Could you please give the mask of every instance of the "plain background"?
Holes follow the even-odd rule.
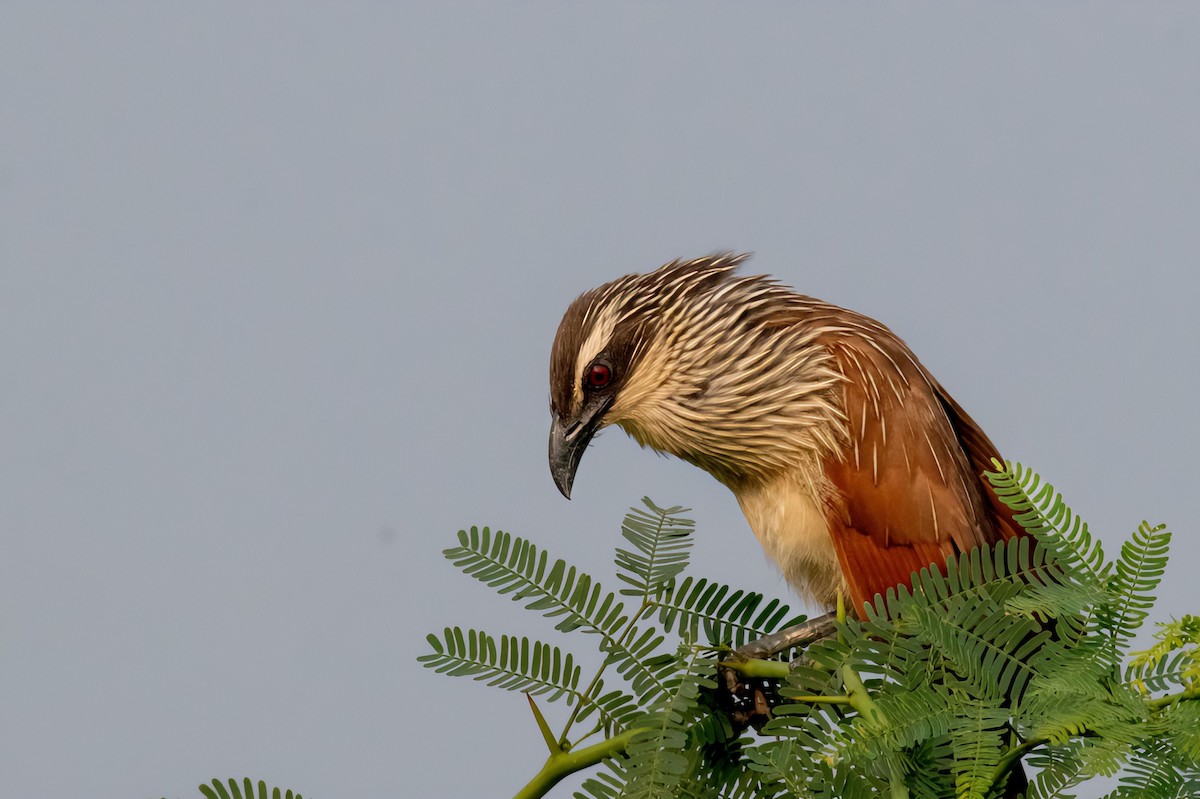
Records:
[[[621,274],[719,250],[755,251],[750,268],[880,319],[898,331],[1003,450],[1049,477],[1112,548],[1144,518],[1168,522],[1178,535],[1157,618],[1200,610],[1195,474],[1200,327],[1195,314],[1200,246],[1200,13],[1193,4],[915,4],[846,8],[829,4],[68,4],[5,2],[0,15],[0,796],[191,797],[211,776],[252,776],[317,797],[509,796],[533,773],[544,755],[523,699],[419,668],[425,634],[452,623],[550,637],[550,627],[457,573],[439,555],[461,527],[487,523],[528,537],[608,580],[621,515],[642,496],[695,509],[697,573],[786,596],[729,494],[705,474],[609,432],[587,454],[569,504],[557,494],[545,464],[548,347],[563,309],[577,293]]]

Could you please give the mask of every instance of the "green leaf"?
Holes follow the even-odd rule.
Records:
[[[434,652],[417,658],[425,667],[453,676],[466,676],[509,691],[519,691],[534,695],[548,695],[549,701],[555,701],[566,695],[569,703],[577,698],[580,669],[572,655],[548,644],[503,634],[498,641],[483,631],[447,627],[441,640],[431,634],[426,638]]]
[[[696,580],[689,576],[667,585],[650,600],[649,605],[658,611],[658,620],[665,632],[676,631],[686,642],[704,640],[711,645],[724,645],[738,647],[776,631],[805,621],[804,615],[789,617],[790,607],[775,598],[764,603],[765,597],[761,594],[739,590],[701,578]]]
[[[592,576],[507,533],[472,527],[446,555],[464,572],[554,622],[561,633],[593,633],[604,663],[581,691],[576,660],[548,643],[451,627],[429,638],[430,652],[418,659],[430,669],[577,703],[571,721],[592,724],[570,753],[598,731],[612,737],[596,751],[620,751],[587,779],[577,796],[730,799],[861,799],[885,795],[922,799],[995,799],[1017,745],[1034,772],[1027,799],[1067,799],[1072,788],[1097,775],[1115,776],[1129,763],[1115,797],[1197,796],[1200,780],[1200,615],[1163,625],[1149,649],[1135,653],[1121,681],[1120,659],[1150,610],[1165,569],[1170,534],[1142,524],[1113,561],[1053,487],[1021,464],[998,465],[988,479],[1031,535],[950,557],[943,570],[928,568],[868,606],[863,618],[836,624],[836,636],[810,645],[789,671],[763,738],[741,740],[720,708],[731,700],[713,689],[714,664],[702,657],[698,641],[716,648],[739,646],[797,621],[781,601],[687,573],[692,527],[678,507],[661,508],[648,499],[626,516],[615,564],[621,591],[606,593]],[[209,788],[213,798],[237,799],[233,784]],[[686,645],[678,650],[667,638],[677,635]],[[637,599],[627,614],[622,595]],[[755,686],[771,695],[772,684]]]
[[[273,788],[268,796],[268,788],[265,782],[260,780],[257,784],[257,793],[251,779],[245,778],[240,786],[236,779],[229,779],[225,784],[216,778],[209,784],[203,784],[199,786],[200,793],[207,799],[303,799],[302,795],[289,790],[282,793],[278,787]]]
[[[1165,571],[1171,535],[1163,526],[1152,527],[1144,521],[1128,542],[1124,543],[1110,583],[1110,589],[1115,595],[1114,600],[1103,608],[1100,621],[1109,631],[1112,641],[1114,666],[1118,662],[1152,607],[1155,599],[1151,594],[1158,586]]]
[[[555,628],[564,632],[580,629],[609,636],[617,632],[627,620],[623,606],[612,592],[607,593],[587,574],[559,559],[547,568],[548,560],[546,553],[527,541],[501,531],[473,527],[468,531],[458,531],[460,546],[445,550],[443,554],[465,573],[496,589],[501,595],[511,594],[514,601],[525,602],[525,608],[541,611],[545,617],[560,619]]]
[[[955,706],[956,716],[951,726],[950,733],[955,743],[953,751],[953,769],[955,776],[957,798],[962,799],[987,799],[993,788],[994,774],[998,766],[1004,744],[1003,737],[1009,714],[1003,707],[976,699],[964,698]]]
[[[1074,514],[1051,484],[1043,481],[1037,473],[1019,463],[1009,462],[1002,464],[996,461],[997,471],[984,473],[998,498],[1015,512],[1015,518],[1022,527],[1055,552],[1058,557],[1075,569],[1098,581],[1106,578],[1112,566],[1105,561],[1102,543],[1090,534],[1087,523]]]
[[[663,509],[655,505],[648,497],[643,497],[646,510],[633,507],[625,517],[622,527],[622,536],[636,548],[634,552],[618,549],[616,555],[617,577],[632,587],[621,590],[621,594],[638,597],[645,601],[659,592],[687,567],[694,522],[677,515],[688,510],[679,506]]]

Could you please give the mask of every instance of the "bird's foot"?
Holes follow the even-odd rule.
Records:
[[[751,727],[759,730],[771,717],[772,708],[779,704],[778,680],[746,677],[734,668],[718,666],[720,702],[738,731]],[[756,640],[736,649],[723,659],[724,662],[768,659],[782,652],[802,647],[835,634],[835,616],[831,614],[812,619]],[[804,659],[799,657],[792,661],[795,666]]]

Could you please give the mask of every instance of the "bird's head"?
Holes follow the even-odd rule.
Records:
[[[787,432],[813,426],[814,419],[836,412],[831,394],[838,378],[801,324],[805,298],[762,276],[738,276],[735,269],[749,256],[726,254],[684,262],[674,261],[650,273],[629,275],[582,294],[568,307],[556,334],[550,359],[550,402],[552,417],[549,445],[550,471],[560,491],[569,498],[576,470],[591,439],[603,427],[618,424],[641,444],[695,463],[729,485],[763,474],[788,457],[778,450],[793,440]]]

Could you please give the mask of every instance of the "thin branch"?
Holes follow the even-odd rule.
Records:
[[[1177,702],[1200,699],[1200,684],[1189,688],[1179,693],[1166,696],[1150,700],[1146,700],[1146,706],[1152,710],[1158,710],[1179,703]]]
[[[1013,747],[1004,753],[993,772],[993,786],[999,785],[1002,780],[1007,779],[1007,774],[1014,766],[1018,760],[1035,749],[1051,742],[1049,737],[1034,737],[1028,739],[1018,746]],[[1186,701],[1195,701],[1200,700],[1200,686],[1196,686],[1177,693],[1154,699],[1145,700],[1146,707],[1153,712]],[[1090,737],[1096,735],[1092,731],[1085,729],[1079,733],[1070,737]]]
[[[736,650],[737,653],[748,658],[759,659],[767,658],[791,648],[805,646],[815,641],[830,637],[835,633],[836,629],[833,615],[829,614],[815,618],[763,637],[748,643]]]

